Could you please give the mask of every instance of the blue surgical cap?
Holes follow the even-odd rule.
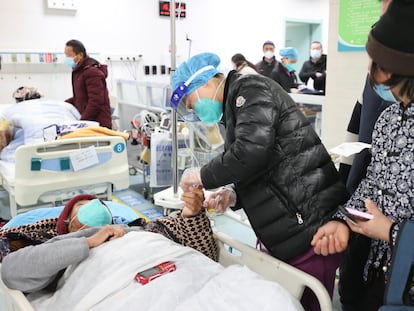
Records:
[[[291,59],[297,59],[298,57],[298,52],[296,48],[292,47],[288,47],[280,49],[279,54],[280,56],[285,57]]]
[[[219,72],[217,68],[220,62],[220,58],[216,54],[210,53],[202,53],[193,56],[189,59],[181,64],[176,70],[172,77],[172,89],[174,90],[182,83],[186,83],[187,87],[186,95],[190,94],[200,87],[205,84],[213,77]],[[188,81],[191,77],[192,81]]]

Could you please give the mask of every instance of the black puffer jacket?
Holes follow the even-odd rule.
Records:
[[[244,209],[257,236],[274,256],[286,261],[304,253],[311,247],[310,242],[317,229],[329,220],[339,205],[347,201],[347,192],[329,155],[307,119],[287,93],[275,82],[268,78],[257,75],[242,76],[231,72],[227,78],[225,88],[225,107],[226,139],[225,152],[213,159],[201,169],[201,178],[205,188],[210,189],[231,183],[235,184],[237,195],[237,204]]]

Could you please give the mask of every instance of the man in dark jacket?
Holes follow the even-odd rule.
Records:
[[[314,89],[321,91],[325,94],[326,82],[326,68],[327,56],[323,52],[322,45],[319,41],[315,41],[311,43],[310,52],[310,57],[308,61],[305,61],[299,74],[300,79],[305,83],[308,83],[309,78],[312,78],[314,81]]]
[[[261,61],[256,64],[257,72],[265,76],[270,77],[272,72],[276,67],[278,63],[274,55],[274,51],[275,47],[274,43],[271,41],[265,41],[263,45],[263,57]]]
[[[107,66],[100,63],[87,55],[84,45],[79,40],[71,40],[66,43],[65,50],[66,64],[72,68],[72,80],[73,96],[65,101],[72,104],[77,108],[81,115],[81,120],[97,121],[99,125],[111,129],[112,125],[111,111],[109,97],[105,79],[108,73]]]
[[[339,205],[347,201],[347,192],[328,153],[309,122],[296,104],[277,82],[260,75],[240,75],[233,71],[226,78],[216,70],[221,61],[216,54],[204,53],[193,56],[177,68],[172,80],[173,91],[172,106],[184,105],[195,112],[202,123],[214,123],[220,121],[224,110],[224,120],[226,128],[225,151],[213,159],[199,170],[189,170],[189,173],[184,172],[180,184],[184,191],[191,186],[200,185],[209,190],[233,183],[237,194],[237,205],[245,211],[256,235],[273,256],[288,262],[302,270],[315,276],[324,284],[332,296],[336,268],[343,257],[316,256],[310,244],[313,236],[320,226],[329,221]],[[302,301],[306,310],[317,310],[312,303]]]

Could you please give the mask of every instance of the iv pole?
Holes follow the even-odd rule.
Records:
[[[175,109],[171,109],[172,131],[172,152],[173,186],[161,191],[154,194],[154,204],[160,206],[164,207],[164,215],[167,215],[168,209],[175,209],[182,208],[183,203],[178,196],[178,149],[177,126],[177,119],[178,115]],[[172,77],[175,72],[176,68],[176,53],[175,20],[176,20],[175,13],[175,0],[171,0],[170,5],[170,31],[171,49],[171,71],[170,84],[172,84]]]
[[[173,178],[173,195],[176,199],[178,195],[178,150],[177,127],[177,113],[175,109],[171,109],[172,115],[172,156]],[[170,27],[171,61],[171,71],[170,84],[172,84],[172,77],[175,72],[176,68],[176,28],[175,30],[176,13],[175,0],[170,0]]]

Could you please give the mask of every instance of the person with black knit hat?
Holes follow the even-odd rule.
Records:
[[[345,206],[371,214],[372,220],[353,222],[339,212],[333,217],[340,221],[333,221],[320,228],[312,242],[315,246],[315,252],[329,254],[342,251],[346,248],[349,232],[346,228],[371,238],[370,250],[363,271],[363,278],[367,285],[367,291],[361,302],[361,310],[377,310],[383,303],[386,282],[392,261],[392,248],[396,244],[399,231],[406,220],[414,220],[414,179],[413,155],[414,145],[413,135],[414,121],[414,41],[410,32],[414,23],[414,0],[393,0],[387,11],[374,26],[369,34],[366,49],[370,59],[370,83],[374,91],[383,99],[392,102],[379,117],[375,125],[372,138],[372,158],[365,176]],[[347,228],[341,220],[346,220]]]
[[[339,270],[338,293],[343,311],[349,311],[362,310],[361,302],[365,296],[366,287],[366,283],[363,279],[363,272],[366,261],[368,257],[371,241],[367,236],[356,233],[351,233],[344,261]],[[378,118],[385,109],[392,103],[382,99],[372,88],[369,81],[369,72],[366,77],[364,86],[361,97],[356,100],[347,128],[347,132],[345,142],[360,142],[371,144],[374,126]],[[363,151],[349,157],[342,157],[339,167],[339,172],[350,194],[354,192],[363,178],[365,178],[371,158],[371,153],[369,149],[364,149]],[[392,0],[379,0],[381,7],[381,15],[385,13]],[[348,257],[353,260],[347,260]]]

